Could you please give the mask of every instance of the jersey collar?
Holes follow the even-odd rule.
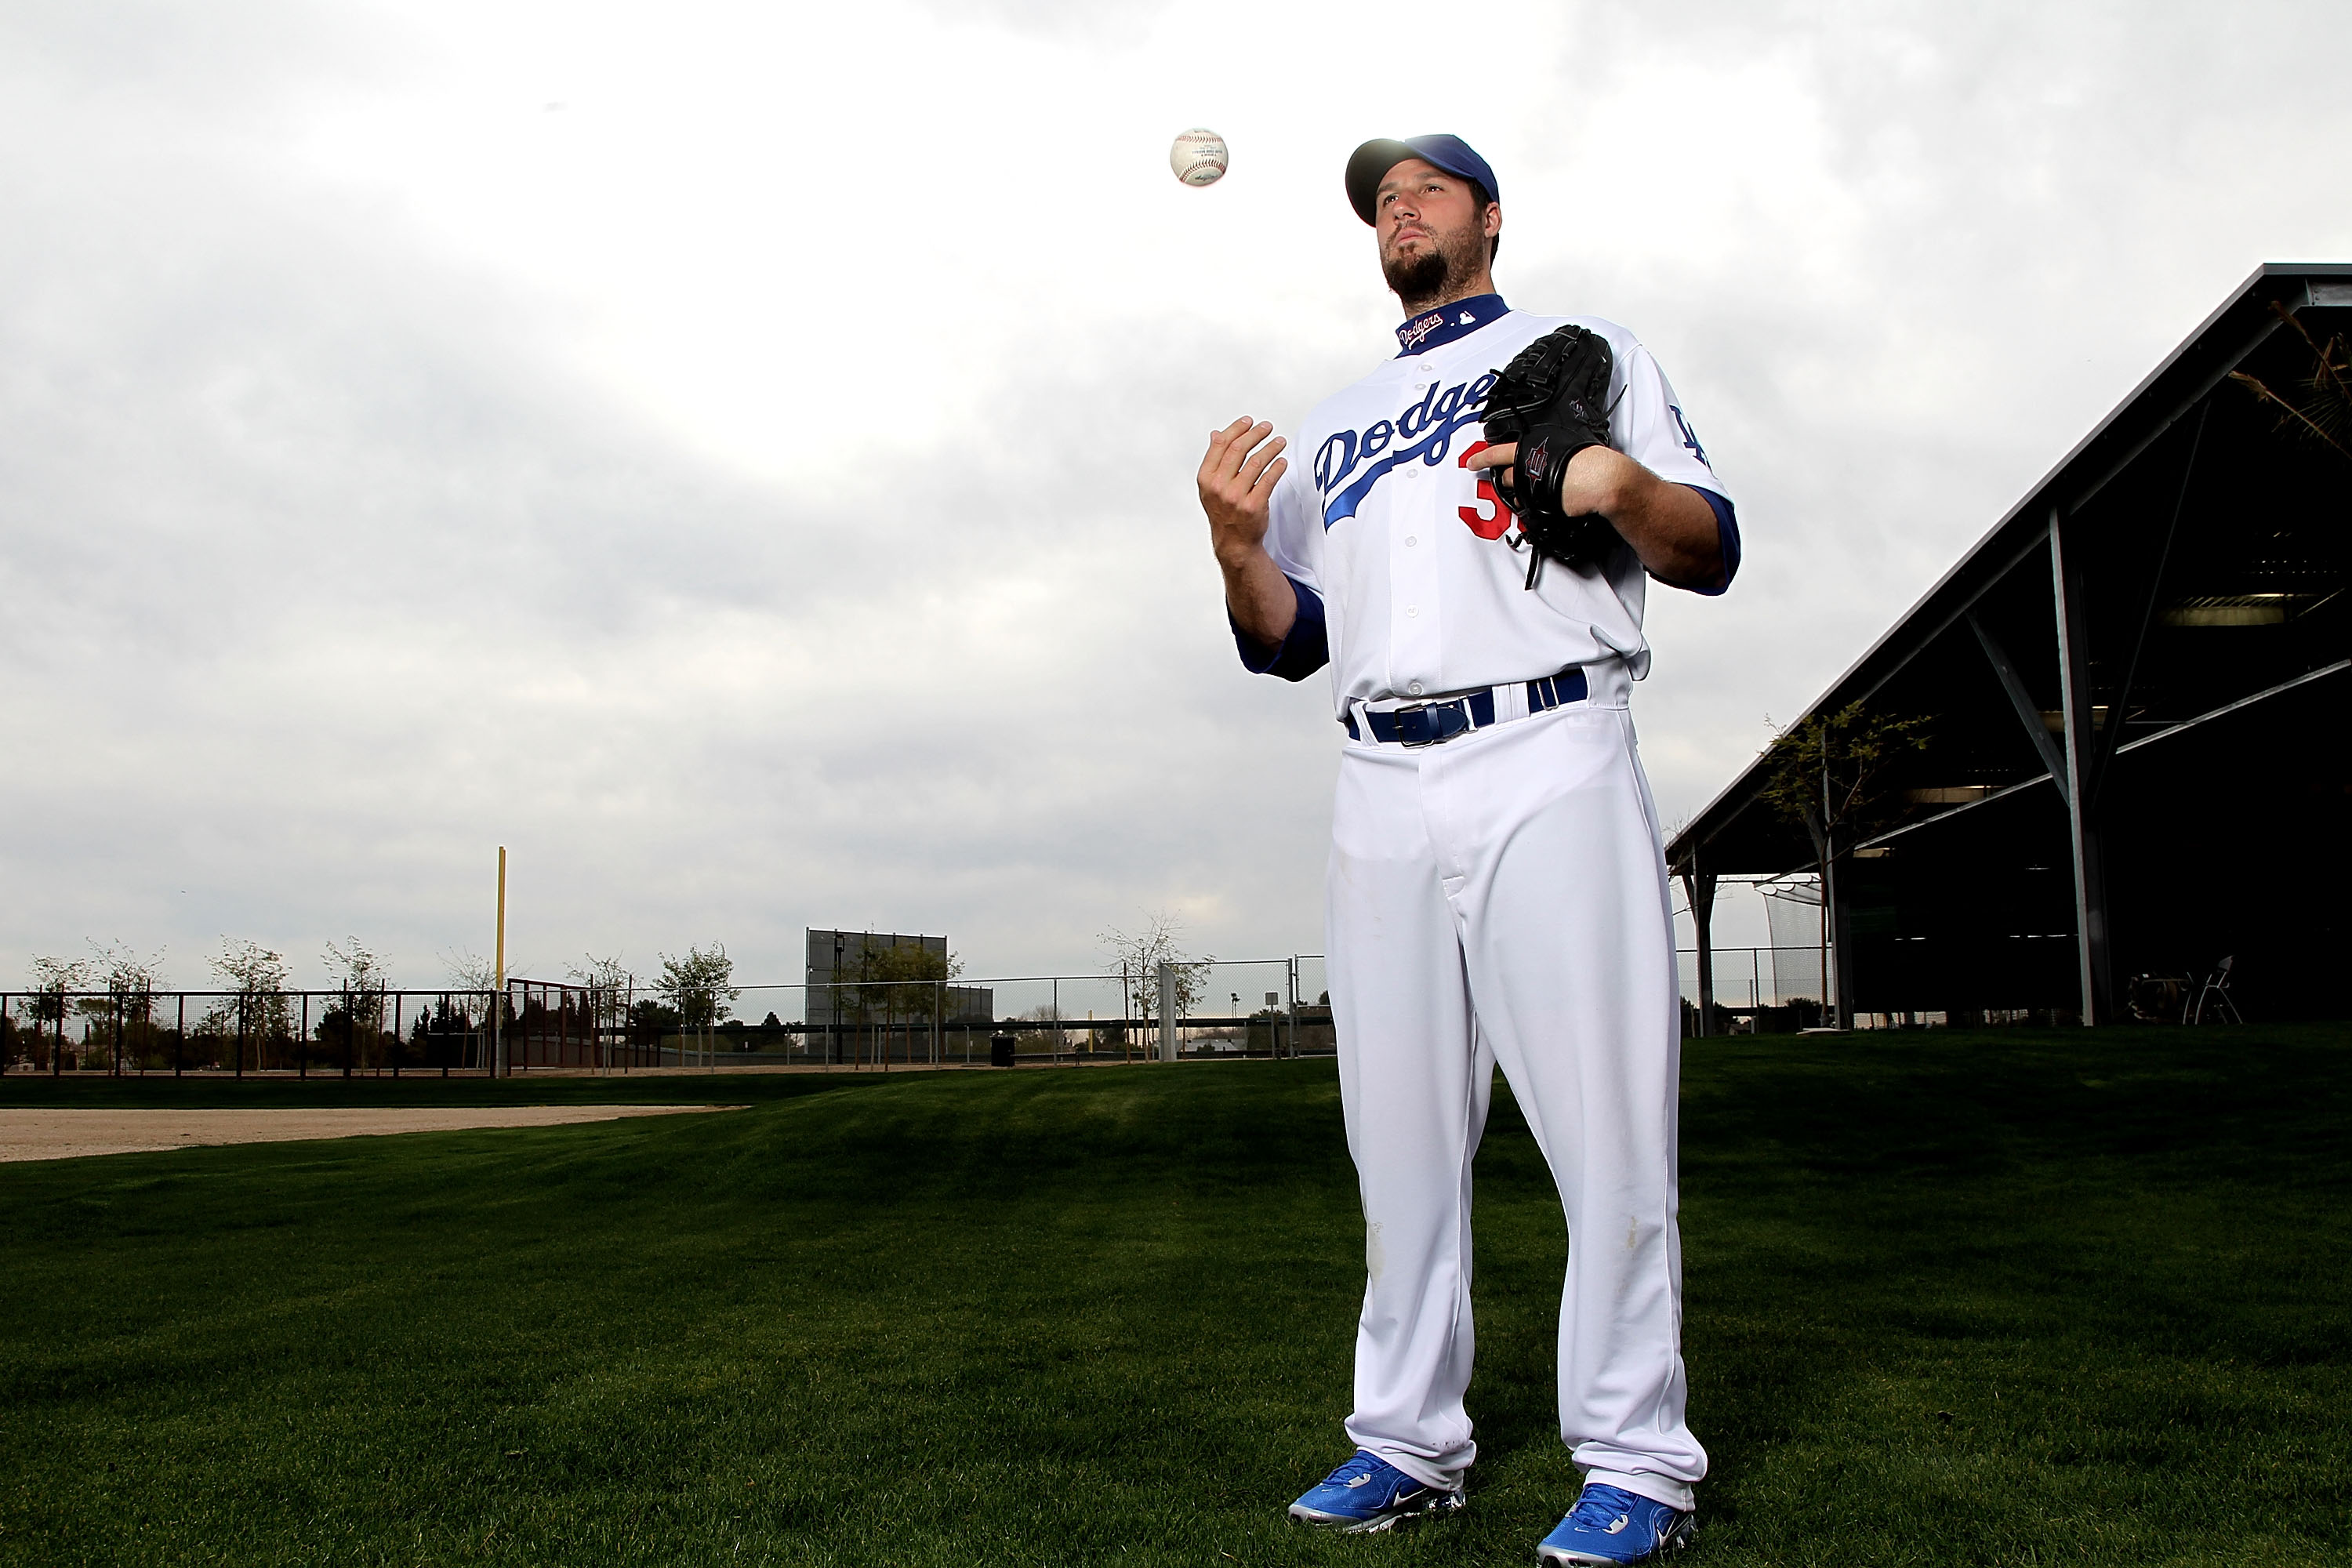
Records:
[[[1508,309],[1500,294],[1486,294],[1463,299],[1417,315],[1394,329],[1401,346],[1399,357],[1415,353],[1451,342],[1501,318]]]

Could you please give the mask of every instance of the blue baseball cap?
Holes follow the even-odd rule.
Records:
[[[1431,134],[1402,140],[1377,139],[1364,142],[1351,155],[1346,167],[1345,184],[1349,199],[1360,218],[1368,225],[1375,224],[1377,189],[1389,172],[1407,158],[1419,158],[1449,174],[1480,183],[1493,200],[1500,201],[1496,177],[1485,159],[1458,137],[1448,134]]]

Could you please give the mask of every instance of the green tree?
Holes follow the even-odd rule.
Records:
[[[942,1002],[942,987],[963,971],[961,957],[934,951],[919,943],[868,950],[863,956],[861,978],[874,983],[875,999],[886,1021],[930,1020]]]
[[[630,1008],[628,1016],[631,1026],[648,1040],[657,1040],[661,1035],[674,1031],[680,1027],[683,1021],[677,1010],[656,1000],[648,998],[639,1000]]]
[[[732,984],[732,963],[722,942],[714,942],[708,951],[692,945],[682,958],[661,953],[662,973],[650,988],[677,1012],[682,1023],[688,1026],[710,1027],[731,1015],[731,1002],[740,997],[740,989]]]
[[[1840,973],[1836,987],[1829,985],[1832,935],[1838,915],[1836,867],[1852,848],[1889,820],[1894,799],[1884,786],[1888,770],[1901,759],[1926,749],[1930,742],[1927,719],[1872,714],[1857,700],[1834,712],[1810,718],[1781,730],[1763,754],[1771,765],[1759,795],[1777,813],[1803,825],[1812,844],[1823,889],[1822,972],[1825,990],[1845,991],[1849,977]],[[1830,996],[1839,1026],[1850,1026],[1843,1003]]]

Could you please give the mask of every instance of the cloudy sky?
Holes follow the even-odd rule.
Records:
[[[95,938],[152,951],[187,984],[225,934],[280,947],[315,981],[326,940],[356,935],[415,984],[441,980],[446,952],[489,950],[496,846],[512,852],[509,950],[551,973],[591,951],[650,969],[656,952],[720,939],[748,977],[797,979],[804,925],[949,931],[976,975],[1094,968],[1098,931],[1179,910],[1199,949],[1235,957],[1315,949],[1336,731],[1324,687],[1247,679],[1234,661],[1190,479],[1207,429],[1243,411],[1289,423],[1388,353],[1394,311],[1338,176],[1365,136],[1455,131],[1497,167],[1507,229],[1497,280],[1515,304],[1622,320],[1658,353],[1740,506],[1748,564],[1728,598],[1653,597],[1656,667],[1635,708],[1664,816],[1687,816],[2260,261],[2352,258],[2352,109],[2341,86],[2352,12],[2327,5],[1487,5],[1478,40],[1422,5],[779,4],[169,4],[4,0],[0,45],[0,981]],[[1206,192],[1171,179],[1167,142],[1197,123],[1231,142],[1233,173]]]

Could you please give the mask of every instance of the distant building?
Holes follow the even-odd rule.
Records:
[[[936,956],[943,965],[950,955],[948,937],[810,929],[806,929],[806,1021],[818,1028],[880,1021],[874,1011],[860,1012],[853,983],[870,973],[867,954],[900,948],[919,948]],[[945,1026],[984,1025],[993,1022],[992,988],[949,984],[945,989]]]

